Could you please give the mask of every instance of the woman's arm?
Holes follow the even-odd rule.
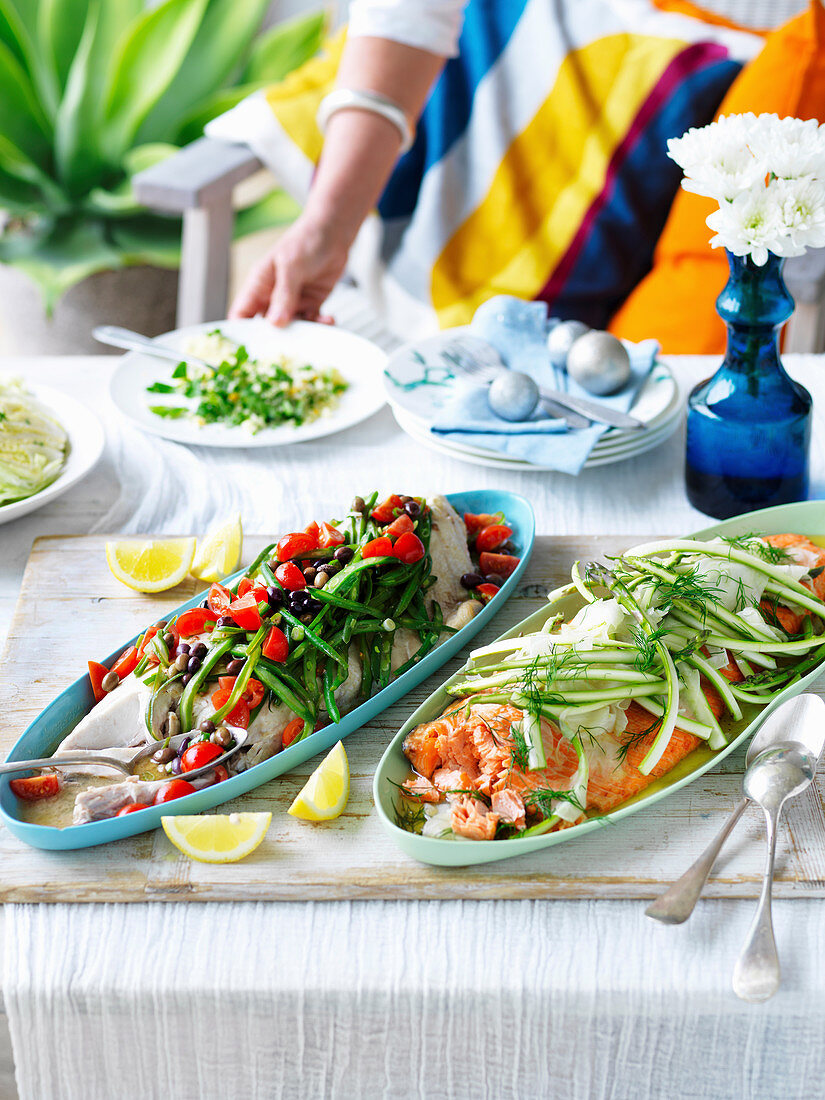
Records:
[[[304,211],[268,254],[252,270],[229,311],[231,317],[250,317],[260,313],[279,326],[299,315],[312,321],[319,318],[321,306],[345,268],[348,252],[362,223],[379,198],[398,156],[401,140],[397,128],[385,118],[363,110],[350,109],[338,111],[329,120],[322,155]],[[431,87],[443,66],[444,56],[386,38],[365,36],[349,38],[343,54],[338,79],[339,86],[378,92],[398,104],[413,122],[419,117]]]

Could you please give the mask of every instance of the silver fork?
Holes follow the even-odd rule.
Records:
[[[594,402],[558,391],[539,387],[541,405],[551,414],[565,418],[570,428],[585,428],[593,421],[624,429],[638,429],[646,427],[641,421],[624,413],[600,405]],[[441,356],[457,369],[480,382],[492,382],[499,374],[508,369],[495,348],[487,341],[469,334],[462,334],[452,338],[441,350]]]

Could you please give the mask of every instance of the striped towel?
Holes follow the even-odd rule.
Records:
[[[658,9],[648,0],[469,0],[458,56],[449,60],[426,105],[413,147],[399,160],[373,216],[365,224],[351,255],[350,270],[393,331],[410,339],[441,327],[468,323],[480,304],[497,293],[545,301],[554,317],[575,317],[602,328],[651,265],[653,251],[679,183],[679,169],[666,156],[666,139],[710,120],[739,68],[762,47],[760,37]],[[323,144],[314,118],[319,102],[333,85],[344,38],[340,33],[322,55],[267,92],[251,97],[210,125],[209,134],[247,142],[299,201],[305,197]]]

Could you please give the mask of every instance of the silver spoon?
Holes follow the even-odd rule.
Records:
[[[745,760],[746,768],[764,751],[776,743],[791,740],[799,742],[818,758],[825,744],[825,701],[818,696],[806,692],[782,704],[768,716],[751,741]],[[713,866],[724,844],[749,803],[748,797],[742,797],[721,830],[691,867],[645,910],[647,916],[667,924],[681,924],[690,916],[701,894]]]
[[[93,328],[92,334],[99,342],[126,350],[134,351],[177,363],[186,362],[213,372],[215,368],[204,360],[192,354],[159,342],[131,330],[117,326],[104,325]]]
[[[160,742],[154,741],[142,747],[132,756],[125,760],[107,753],[90,750],[78,750],[50,757],[37,759],[8,761],[0,764],[0,775],[35,769],[74,765],[101,764],[123,772],[128,776],[132,775],[136,766],[156,752],[165,744],[177,751],[185,740],[193,735],[181,733]],[[241,749],[245,744],[248,734],[247,730],[232,726],[230,730],[236,742],[235,746],[204,766],[181,774],[188,781],[212,770],[218,765],[223,763]],[[157,782],[165,782],[177,776],[171,776]]]
[[[767,856],[762,888],[756,914],[734,970],[732,986],[737,996],[748,1002],[762,1002],[770,998],[779,989],[781,974],[772,924],[771,901],[778,824],[785,802],[805,790],[813,780],[818,757],[798,743],[788,742],[766,750],[751,765],[745,774],[743,786],[746,795],[763,809],[766,818],[767,836]]]

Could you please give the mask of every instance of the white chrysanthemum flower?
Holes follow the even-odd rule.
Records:
[[[722,117],[714,123],[700,129],[691,129],[680,138],[668,140],[668,155],[683,168],[685,175],[682,186],[685,190],[716,199],[720,202],[729,201],[764,178],[768,173],[762,160],[754,155],[749,146],[749,136],[758,123],[756,116],[749,114]]]
[[[777,208],[779,219],[787,238],[783,249],[779,254],[787,256],[803,254],[808,247],[817,248],[825,246],[825,182],[811,178],[803,179],[778,179],[771,182],[768,191]]]
[[[810,176],[825,180],[825,126],[821,126],[816,119],[779,118],[775,115],[759,115],[749,139],[750,148],[756,157],[764,163],[771,174],[782,179],[797,179]]]
[[[747,190],[743,191],[730,201],[724,203],[707,218],[707,224],[716,234],[710,242],[713,247],[723,247],[735,255],[740,256],[750,255],[757,266],[766,264],[770,251],[781,255],[780,251],[787,242],[777,203],[766,187],[760,183]]]

